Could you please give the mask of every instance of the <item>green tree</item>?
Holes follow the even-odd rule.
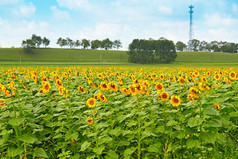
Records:
[[[27,40],[23,40],[22,43],[22,47],[25,48],[35,48],[35,42],[31,39],[25,39]]]
[[[57,43],[62,49],[63,46],[63,42],[62,44],[63,39],[61,38],[62,37],[58,38],[56,45]]]
[[[113,48],[114,48],[118,49],[122,47],[122,44],[120,40],[114,40],[113,43]]]
[[[91,49],[96,49],[100,48],[101,44],[101,41],[96,39],[97,40],[92,40],[91,43]]]
[[[177,56],[175,46],[173,42],[174,41],[168,40],[159,40],[154,43],[154,46],[155,52],[157,59],[158,57],[159,63],[169,63],[175,61],[175,60]]]
[[[144,40],[134,39],[130,45],[129,46],[129,51],[127,53],[129,56],[129,62],[136,63],[143,63],[143,64],[147,63],[151,63],[153,60],[154,56],[153,43],[152,41]]]
[[[181,51],[183,51],[184,48],[186,48],[186,44],[182,43],[184,42],[178,41],[176,44],[176,50]]]
[[[45,47],[45,48],[50,44],[50,40],[45,37],[44,37],[42,41],[42,42]]]
[[[41,37],[34,34],[33,34],[31,38],[32,40],[35,44],[38,49],[42,43],[42,38]]]
[[[75,42],[71,39],[68,37],[66,38],[67,44],[70,48],[71,48],[75,46]]]
[[[112,49],[113,44],[112,40],[111,42],[109,38],[104,39],[101,43],[101,48],[104,48],[105,50]]]
[[[62,39],[62,45],[63,47],[68,45],[68,41],[66,39]]]
[[[80,47],[81,44],[79,40],[76,40],[75,43],[75,47]]]
[[[85,49],[89,47],[90,45],[90,41],[86,39],[82,39],[81,44],[81,46]]]
[[[192,39],[193,52],[194,51],[199,51],[199,49],[200,41],[196,39]]]
[[[199,49],[200,51],[204,51],[209,50],[208,45],[209,44],[205,41],[201,41],[199,45]]]
[[[210,51],[219,52],[220,51],[219,46],[219,42],[217,41],[211,41],[209,44],[209,49]]]

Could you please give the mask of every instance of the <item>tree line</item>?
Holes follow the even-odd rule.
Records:
[[[61,47],[78,48],[89,49],[87,48],[96,49],[103,49],[107,50],[114,49],[118,49],[122,47],[121,41],[120,40],[116,40],[112,41],[108,38],[101,40],[95,39],[97,40],[87,40],[89,39],[75,40],[75,41],[67,37],[66,39],[59,37],[56,43],[56,44],[60,46]],[[46,47],[50,44],[50,40],[45,37],[43,38],[34,34],[33,34],[31,38],[22,41],[22,47],[25,48],[40,48],[41,45],[43,45]]]
[[[23,48],[38,48],[42,45],[44,45],[46,47],[50,44],[50,40],[46,38],[47,37],[41,38],[41,37],[34,34],[33,34],[31,38],[32,39],[27,39],[22,41],[22,44]]]
[[[112,41],[108,38],[107,38],[103,40],[97,40],[99,39],[94,40],[82,39],[81,41],[79,40],[75,40],[75,41],[67,37],[66,39],[60,37],[57,41],[56,45],[57,43],[61,48],[63,47],[78,48],[82,47],[80,48],[86,49],[90,48],[95,50],[96,49],[103,49],[107,50],[114,49],[118,49],[122,47],[121,41],[120,40],[116,40]]]
[[[209,42],[204,41],[200,41],[197,39],[193,39],[192,42],[192,50],[195,51],[203,51],[218,52],[222,52],[237,53],[238,45],[238,43],[229,42],[223,41],[214,41],[216,40]],[[179,51],[183,51],[186,47],[187,49],[187,45],[180,41],[179,40],[176,44],[176,49]]]
[[[161,38],[158,40],[154,40],[134,39],[129,45],[129,49],[127,53],[129,56],[129,62],[136,63],[148,64],[149,63],[168,63],[172,62],[177,58],[176,49],[173,41],[165,39],[166,38]]]

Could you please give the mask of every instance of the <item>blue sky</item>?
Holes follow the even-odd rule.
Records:
[[[209,42],[213,40],[233,42],[238,43],[238,0],[148,0],[0,0],[0,47],[20,47],[22,40],[29,38],[34,34],[51,39],[50,47],[57,47],[56,42],[59,37],[68,37],[74,40],[86,38],[90,40],[110,38],[111,40],[120,39],[123,45],[123,49],[126,50],[130,42],[135,38],[147,39],[152,38],[156,39],[164,37],[175,42],[180,41],[187,43],[189,35],[189,18],[188,7],[192,2],[194,6],[194,38]]]

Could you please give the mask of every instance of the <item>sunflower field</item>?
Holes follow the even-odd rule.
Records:
[[[93,67],[73,66],[67,67],[48,66],[28,67],[1,67],[0,74],[0,158],[42,158],[58,158],[63,159],[70,158],[81,159],[99,158],[113,159],[122,158],[149,158],[208,158],[212,159],[223,158],[238,158],[238,67],[212,68],[164,67],[134,67],[130,66],[114,67]]]

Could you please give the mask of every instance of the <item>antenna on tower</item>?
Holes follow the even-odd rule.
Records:
[[[189,9],[190,18],[190,22],[189,35],[188,50],[191,51],[193,50],[193,46],[192,41],[194,37],[192,36],[194,35],[193,30],[193,11],[194,13],[193,9],[194,7],[195,6],[191,5],[189,7],[190,11]]]

